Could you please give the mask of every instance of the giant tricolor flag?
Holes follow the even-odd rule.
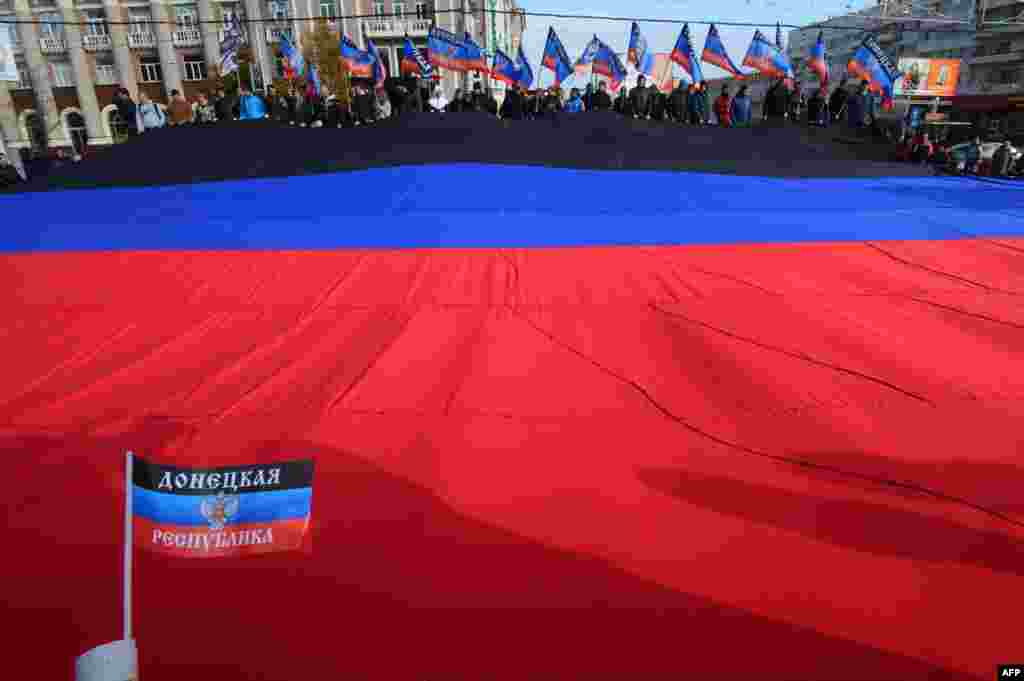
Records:
[[[808,66],[818,77],[822,86],[827,86],[829,79],[828,65],[826,59],[826,48],[823,36],[823,32],[819,32],[817,40],[814,46],[812,47]]]
[[[738,78],[742,78],[743,74],[730,58],[717,30],[716,26],[712,24],[709,29],[702,55],[702,61],[712,64]]]
[[[416,74],[428,79],[432,74],[432,68],[429,62],[407,36],[404,41],[402,58],[400,64],[400,70],[402,74]]]
[[[154,463],[134,456],[132,471],[133,536],[136,544],[147,550],[180,557],[201,558],[224,557],[298,549],[310,524],[314,462],[307,460],[205,469],[190,468]]]
[[[455,34],[435,26],[430,29],[428,40],[428,51],[430,64],[434,67],[459,72],[464,72],[465,68],[461,62],[462,42]]]
[[[347,68],[351,76],[359,78],[372,78],[374,65],[373,58],[369,53],[359,49],[357,45],[347,36],[342,35],[340,42],[340,47],[341,59]]]
[[[692,82],[696,83],[704,81],[700,63],[696,58],[691,39],[688,24],[684,24],[678,37],[670,57],[673,62],[679,65],[687,72]]]
[[[549,26],[549,31],[546,41],[541,65],[549,69],[554,73],[556,86],[568,78],[574,72],[564,46],[553,28]]]
[[[769,41],[758,29],[753,38],[742,65],[750,67],[772,78],[792,79],[792,68],[788,59],[777,46]]]
[[[850,74],[858,78],[868,81],[871,91],[880,94],[882,99],[881,104],[884,109],[891,109],[893,105],[894,85],[901,75],[898,68],[882,50],[875,39],[869,35],[864,40],[848,63],[848,70]]]

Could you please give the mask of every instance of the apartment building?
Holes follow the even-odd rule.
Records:
[[[50,147],[70,147],[75,139],[97,146],[112,143],[120,122],[112,97],[117,86],[123,86],[133,93],[146,92],[154,101],[165,102],[171,90],[179,90],[190,98],[211,87],[212,66],[219,63],[223,24],[235,15],[242,19],[246,43],[259,67],[254,70],[257,89],[284,70],[275,50],[282,33],[301,44],[303,33],[313,30],[317,18],[333,19],[337,27],[362,46],[371,38],[379,48],[390,73],[396,73],[406,35],[425,51],[431,22],[456,33],[468,32],[487,50],[518,47],[526,20],[512,0],[205,0],[0,0],[0,16],[19,19],[25,23],[0,25],[0,30],[10,30],[20,77],[18,83],[0,83],[0,128],[9,147],[40,146],[44,137]],[[445,88],[449,96],[458,82],[465,86],[467,78],[447,74]]]
[[[977,34],[977,45],[975,53],[969,62],[972,75],[972,92],[978,94],[1002,95],[1024,93],[1024,2],[1017,0],[986,0],[983,10],[984,23]]]
[[[846,74],[847,64],[867,33],[873,34],[881,47],[894,61],[904,58],[925,58],[962,59],[962,65],[958,90],[965,93],[969,91],[976,76],[970,68],[975,49],[975,34],[971,25],[976,13],[976,3],[972,0],[930,0],[926,4],[915,3],[914,16],[902,16],[891,11],[883,18],[881,5],[871,6],[861,11],[830,19],[790,32],[787,52],[797,68],[806,63],[811,48],[822,31],[830,64],[830,80],[837,81]],[[969,23],[952,25],[926,21],[915,21],[914,17],[957,20]]]

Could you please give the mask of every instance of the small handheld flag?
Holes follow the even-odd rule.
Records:
[[[649,77],[655,75],[656,65],[655,66],[656,56],[649,50],[647,41],[642,35],[636,22],[632,23],[629,46],[627,53],[627,64],[633,64],[637,71]]]
[[[410,39],[407,36],[404,41],[403,54],[400,66],[401,74],[417,74],[425,78],[431,77],[432,73],[432,68],[428,60],[424,58],[421,52],[415,47]]]
[[[373,78],[373,58],[370,54],[359,49],[353,41],[346,36],[342,35],[340,42],[340,47],[341,59],[345,64],[350,74],[355,77],[360,78]]]
[[[542,66],[551,70],[555,76],[555,86],[569,78],[573,71],[567,54],[559,38],[553,28],[549,27],[548,34],[542,59]]]
[[[496,50],[491,71],[491,76],[495,79],[511,86],[518,82],[518,71],[514,62],[500,50]]]
[[[793,75],[791,66],[788,59],[777,46],[772,43],[757,29],[743,62],[743,66],[748,66],[770,77],[785,79],[791,79]]]
[[[819,33],[816,43],[812,49],[808,66],[818,77],[822,86],[826,86],[829,81],[829,71],[826,56],[826,49],[822,31]]]
[[[245,555],[299,549],[309,525],[312,497],[313,461],[309,460],[207,469],[193,469],[152,463],[136,457],[131,492],[135,522],[134,539],[147,550],[179,557],[205,558]]]
[[[889,110],[894,106],[894,87],[896,82],[902,75],[898,68],[882,50],[875,39],[869,35],[864,40],[848,64],[848,70],[851,75],[868,81],[870,90],[881,95],[883,108]]]
[[[742,78],[743,74],[730,58],[714,24],[712,24],[709,29],[702,55],[702,61],[712,64],[738,78]]]
[[[671,60],[682,67],[690,77],[692,82],[697,83],[704,81],[699,61],[696,59],[688,27],[688,24],[684,24],[670,57]]]
[[[518,71],[518,77],[517,82],[524,88],[531,88],[534,78],[533,70],[527,59],[523,49],[522,44],[519,44],[516,66]]]
[[[462,52],[462,42],[453,34],[436,26],[430,29],[428,40],[429,63],[435,68],[440,68],[463,73],[466,69],[459,59]]]
[[[388,76],[387,70],[379,52],[372,40],[367,40],[367,52],[373,58],[372,66],[372,70],[375,89],[379,92],[384,90],[385,86],[385,82]]]

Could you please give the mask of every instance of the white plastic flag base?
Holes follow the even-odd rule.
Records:
[[[75,681],[138,681],[138,651],[134,640],[120,640],[98,646],[78,657],[75,662]]]

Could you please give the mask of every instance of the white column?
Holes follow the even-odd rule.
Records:
[[[80,110],[85,121],[89,144],[108,144],[112,143],[101,122],[100,112],[95,90],[95,82],[92,66],[82,45],[82,28],[78,23],[82,18],[73,6],[72,0],[61,0],[61,13],[65,23],[65,32]]]
[[[115,61],[119,75],[119,83],[129,91],[133,99],[137,99],[138,93],[138,83],[136,62],[129,46],[127,26],[120,22],[127,21],[126,12],[119,0],[104,0],[104,8],[107,16],[112,23],[109,27]]]
[[[264,17],[263,7],[260,0],[245,0],[246,15],[249,21],[247,25],[249,40],[249,45],[254,58],[259,65],[260,72],[263,78],[264,85],[268,87],[273,74],[270,56],[271,51],[266,41],[266,30],[270,25],[261,21]]]
[[[215,21],[219,18],[215,14],[213,0],[198,0],[197,4],[204,50],[204,54],[208,69],[213,66],[220,66],[219,26]]]
[[[152,18],[155,23],[154,30],[165,88],[169,97],[172,90],[183,91],[181,67],[176,50],[174,46],[172,33],[175,29],[175,17],[170,16],[168,6],[157,0],[153,0],[151,4]]]
[[[47,130],[47,138],[49,147],[60,147],[68,144],[54,98],[49,63],[40,48],[40,35],[36,24],[30,23],[38,18],[32,14],[27,0],[15,0],[16,17],[23,22],[17,25],[29,69],[36,102],[36,114]]]

